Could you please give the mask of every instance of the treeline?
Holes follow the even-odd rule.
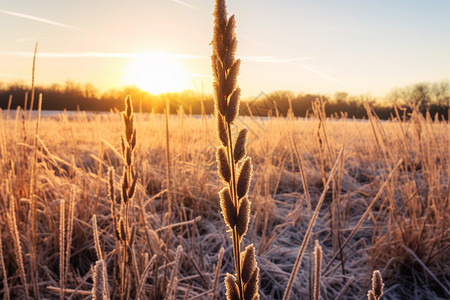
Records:
[[[436,83],[420,83],[407,87],[394,89],[382,99],[377,99],[367,95],[356,96],[343,92],[338,92],[331,96],[325,96],[318,94],[295,93],[290,91],[277,91],[267,94],[263,93],[252,99],[243,99],[240,109],[240,115],[267,116],[284,116],[291,115],[303,117],[312,112],[312,103],[317,99],[321,99],[326,102],[326,110],[328,115],[345,115],[351,118],[365,118],[367,114],[364,104],[368,102],[376,114],[382,119],[388,119],[395,114],[395,106],[399,107],[402,112],[408,113],[412,106],[417,106],[423,114],[429,112],[431,116],[448,119],[448,114],[450,99],[450,85],[448,80]],[[175,113],[182,107],[184,112],[188,114],[212,114],[214,109],[214,101],[211,95],[204,96],[189,90],[181,92],[153,95],[134,86],[130,86],[119,89],[113,89],[101,94],[92,84],[81,84],[70,81],[66,81],[65,85],[55,84],[48,86],[36,86],[35,91],[35,99],[32,104],[35,111],[38,105],[37,97],[41,92],[43,96],[42,110],[64,110],[99,111],[122,110],[124,97],[129,94],[133,99],[135,112],[147,112],[164,113],[167,98],[170,104],[171,113]],[[19,106],[23,108],[26,104],[30,110],[31,100],[30,88],[24,84],[18,83],[7,85],[0,83],[0,107],[4,110],[8,108],[15,109]]]

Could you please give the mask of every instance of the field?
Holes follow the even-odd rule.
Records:
[[[235,119],[235,126],[249,129],[247,151],[253,162],[253,177],[250,189],[251,222],[243,244],[254,243],[260,275],[260,299],[282,299],[306,231],[323,191],[324,200],[291,291],[291,299],[311,299],[313,286],[313,243],[316,239],[323,248],[322,274],[320,282],[321,299],[364,299],[370,287],[372,270],[380,269],[385,285],[383,299],[448,299],[450,286],[449,126],[447,122],[425,118],[415,112],[405,120],[400,117],[383,123],[369,112],[368,120],[360,121],[343,118],[325,118],[322,105],[317,105],[314,116],[304,119],[291,117],[262,119],[248,117]],[[94,266],[102,257],[107,265],[103,274],[110,293],[117,293],[118,277],[117,254],[119,247],[109,194],[108,167],[114,167],[115,205],[120,206],[121,177],[124,163],[120,149],[124,125],[118,112],[102,114],[62,113],[41,117],[40,122],[20,111],[2,112],[0,123],[0,238],[0,294],[3,298],[22,299],[37,292],[42,299],[89,299],[93,288]],[[217,175],[216,156],[217,137],[214,116],[188,116],[180,108],[177,115],[164,115],[135,113],[136,142],[135,154],[136,192],[129,206],[130,222],[134,228],[128,251],[131,255],[129,281],[131,298],[156,299],[223,299],[225,294],[224,275],[235,272],[232,243],[220,210],[218,191],[222,184]]]

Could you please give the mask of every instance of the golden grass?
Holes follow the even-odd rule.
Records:
[[[368,122],[326,117],[326,104],[321,101],[314,102],[312,119],[295,119],[291,108],[287,118],[258,119],[239,117],[240,88],[236,86],[241,61],[236,59],[235,16],[228,18],[224,0],[216,0],[212,60],[216,109],[215,116],[188,117],[181,106],[175,116],[170,116],[170,99],[166,99],[166,115],[134,114],[131,97],[126,97],[124,112],[106,114],[66,113],[40,118],[41,94],[37,118],[26,117],[28,94],[23,110],[18,109],[14,119],[9,110],[0,114],[0,229],[0,240],[1,294],[4,299],[29,299],[30,291],[35,299],[216,299],[349,299],[379,299],[383,294],[393,298],[446,299],[450,297],[449,279],[450,237],[449,124],[419,115],[416,107],[408,118],[399,112],[389,122],[381,122],[367,105]],[[372,274],[372,289],[366,293]],[[35,100],[32,88],[31,107]],[[317,240],[313,253],[312,240]],[[240,244],[249,244],[243,251]],[[309,264],[301,263],[305,256]]]
[[[380,269],[385,284],[384,297],[399,297],[441,299],[448,297],[449,219],[449,124],[415,114],[410,121],[354,121],[341,119],[325,120],[328,141],[334,158],[343,144],[343,124],[347,127],[339,195],[341,225],[342,249],[333,250],[329,226],[331,214],[329,209],[337,185],[331,185],[312,232],[312,239],[319,239],[323,249],[322,298],[362,299],[367,293],[372,269]],[[134,246],[136,257],[137,286],[142,297],[164,298],[169,284],[173,287],[170,291],[175,298],[208,299],[214,294],[220,299],[225,295],[223,280],[226,272],[234,272],[233,247],[223,222],[217,193],[223,183],[218,179],[214,151],[216,143],[215,120],[211,117],[168,116],[171,125],[170,140],[173,203],[175,207],[171,225],[162,219],[168,207],[161,208],[165,193],[166,164],[165,119],[164,115],[136,114],[135,120],[136,131],[140,133],[135,152],[135,166],[139,176],[130,212],[135,217],[136,231]],[[92,292],[92,268],[97,260],[91,218],[96,213],[98,223],[99,243],[107,266],[109,285],[113,285],[114,271],[112,260],[117,247],[108,186],[107,168],[114,167],[117,174],[122,174],[123,160],[119,151],[123,122],[118,113],[102,114],[75,113],[42,116],[37,143],[36,184],[38,288],[42,298],[59,299],[62,285],[67,298],[80,299]],[[317,132],[320,121],[316,119],[262,119],[238,118],[235,123],[248,129],[247,153],[252,157],[253,177],[249,196],[252,202],[251,222],[243,243],[254,242],[260,274],[260,296],[271,299],[282,298],[311,217],[324,188],[322,173],[330,174],[329,166],[322,167]],[[32,240],[29,235],[33,224],[29,222],[30,198],[22,193],[30,187],[31,169],[21,169],[24,151],[29,160],[33,159],[33,140],[23,141],[21,119],[1,113],[1,153],[0,203],[3,264],[1,274],[5,274],[0,293],[19,300],[32,291],[31,256]],[[74,199],[72,235],[66,224],[65,283],[61,283],[59,255],[61,247],[59,242],[61,199],[68,203]],[[303,263],[293,283],[291,299],[310,296],[308,263]],[[290,160],[291,152],[300,158],[309,193],[305,195],[298,160]],[[179,257],[177,274],[173,269],[178,244],[184,248]],[[219,273],[215,267],[221,247],[225,249]],[[344,254],[346,274],[342,274],[339,250]],[[24,123],[30,133],[35,126],[34,119]],[[166,245],[167,229],[172,231],[171,245]],[[119,178],[113,173],[115,189],[119,189]],[[304,258],[311,260],[311,252],[306,249]],[[66,223],[72,218],[66,213]]]

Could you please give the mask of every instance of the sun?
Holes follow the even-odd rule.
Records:
[[[153,94],[157,94],[169,92],[178,92],[188,88],[189,80],[189,76],[177,62],[174,58],[167,54],[147,54],[143,55],[137,55],[131,62],[125,73],[124,82],[127,85],[135,85],[139,88]]]

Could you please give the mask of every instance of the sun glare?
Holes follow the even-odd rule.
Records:
[[[169,92],[177,92],[188,88],[189,79],[187,74],[179,64],[177,64],[176,60],[167,55],[162,54],[140,55],[132,61],[126,72],[124,79],[124,83],[127,85],[135,85],[139,88],[153,94],[157,94]]]

